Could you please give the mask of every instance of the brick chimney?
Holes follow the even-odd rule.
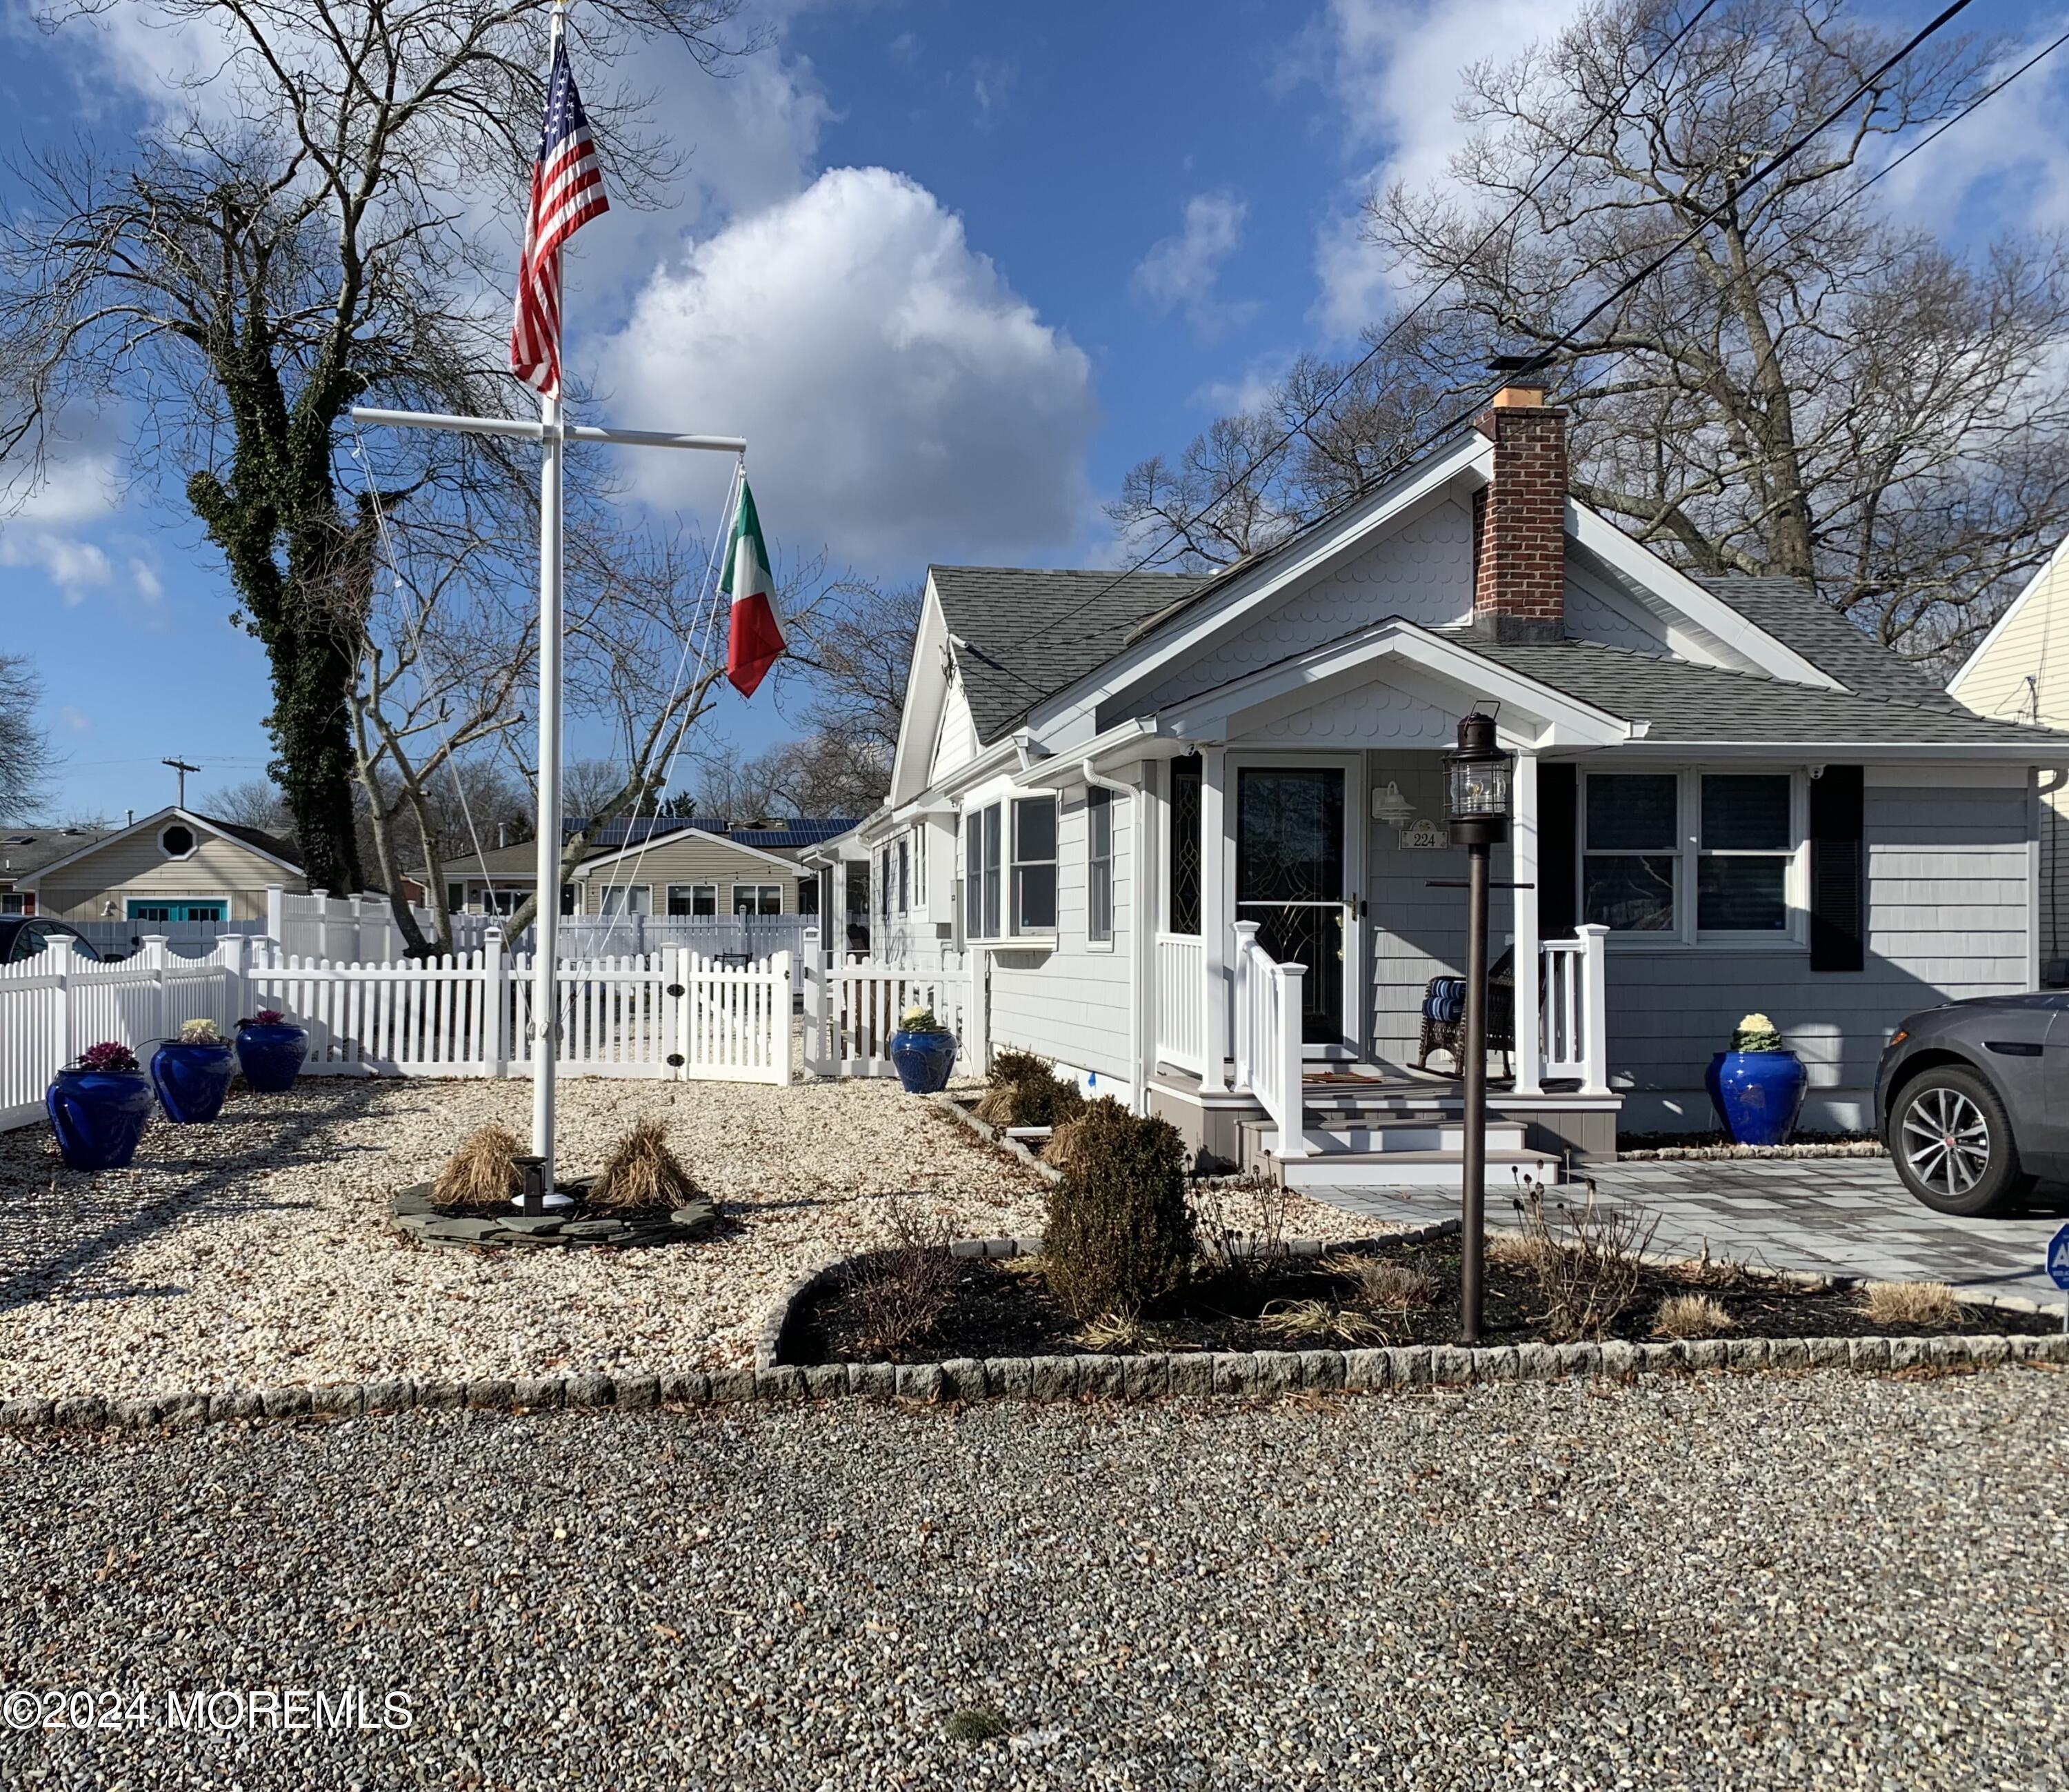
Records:
[[[1475,630],[1495,641],[1557,641],[1563,637],[1565,515],[1568,485],[1565,409],[1546,406],[1541,388],[1513,384],[1500,390],[1474,426],[1495,444],[1491,484],[1475,496]]]

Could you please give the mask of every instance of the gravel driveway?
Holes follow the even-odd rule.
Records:
[[[1038,1233],[1047,1185],[889,1080],[813,1081],[789,1086],[569,1080],[560,1086],[561,1162],[570,1174],[595,1169],[641,1113],[659,1113],[683,1161],[735,1227],[709,1243],[631,1251],[488,1253],[412,1247],[386,1223],[390,1193],[431,1175],[461,1136],[492,1120],[528,1133],[527,1082],[306,1080],[286,1097],[235,1097],[215,1125],[178,1128],[154,1119],[131,1169],[87,1176],[63,1169],[43,1128],[0,1134],[0,1394],[139,1394],[380,1379],[710,1370],[749,1359],[755,1331],[776,1299],[813,1260],[882,1243],[899,1194],[954,1236]],[[1300,1201],[1293,1229],[1338,1238],[1377,1231],[1369,1219]]]
[[[1761,1377],[1605,1388],[1543,1384],[1263,1407],[754,1410],[733,1414],[457,1415],[0,1441],[0,1651],[12,1687],[141,1691],[150,1721],[129,1729],[0,1736],[0,1782],[11,1787],[516,1788],[1248,1787],[2033,1788],[2069,1785],[2069,1700],[2063,1686],[2066,1443],[2041,1370],[1922,1380]],[[169,1730],[164,1695],[265,1684],[405,1695],[413,1726],[361,1735]],[[1010,1733],[984,1742],[952,1740],[945,1720],[971,1705],[995,1710]]]

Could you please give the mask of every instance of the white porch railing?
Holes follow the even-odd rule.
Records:
[[[1541,1026],[1542,1075],[1545,1078],[1577,1079],[1582,1095],[1608,1094],[1606,1078],[1606,927],[1589,924],[1578,928],[1574,939],[1548,941],[1541,943]]]
[[[1302,1079],[1302,990],[1304,967],[1277,962],[1257,941],[1258,923],[1244,921],[1234,924],[1234,1088],[1258,1099],[1277,1128],[1279,1157],[1300,1157],[1310,1153],[1304,1125]]]
[[[896,1074],[890,1058],[890,1040],[907,1008],[916,1004],[930,1007],[939,1022],[957,1036],[963,1059],[973,1059],[977,1043],[969,1035],[971,1016],[969,967],[960,955],[945,951],[941,968],[930,971],[855,958],[828,968],[809,963],[804,966],[804,1059],[806,1069],[815,1074],[839,1076],[887,1076]]]
[[[1205,1037],[1203,945],[1201,935],[1160,933],[1156,941],[1156,1016],[1155,1055],[1161,1060],[1198,1073],[1204,1069]]]

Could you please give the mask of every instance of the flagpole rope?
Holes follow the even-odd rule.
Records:
[[[718,567],[723,544],[728,539],[731,516],[745,480],[745,455],[738,456],[720,513],[720,527],[715,530],[707,567],[692,612],[691,627],[684,635],[663,716],[672,712],[679,690],[694,688],[708,663],[717,622]],[[652,821],[658,821],[659,800],[672,778],[688,725],[678,731],[655,790],[654,814],[628,868],[623,886],[628,898],[652,841]],[[688,688],[682,686],[682,673],[692,647],[702,637]],[[614,939],[624,912],[622,907],[612,918],[602,944],[607,948]],[[618,881],[614,876],[607,880],[601,902],[606,904]],[[638,825],[639,805],[636,804],[632,823]]]

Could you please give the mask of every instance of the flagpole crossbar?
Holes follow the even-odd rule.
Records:
[[[447,430],[537,441],[545,440],[549,432],[558,440],[704,451],[741,455],[747,450],[745,438],[568,425],[553,426],[535,420],[472,417],[355,406],[349,414],[355,422],[371,425]]]

